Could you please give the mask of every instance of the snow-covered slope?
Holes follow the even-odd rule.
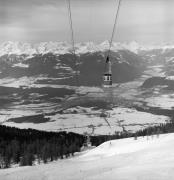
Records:
[[[94,160],[102,158],[107,158],[113,156],[119,156],[125,154],[133,153],[141,151],[147,148],[151,148],[154,146],[158,145],[162,142],[164,141],[164,136],[165,136],[165,140],[167,139],[165,134],[160,136],[163,136],[159,139],[156,134],[156,137],[139,137],[138,140],[134,140],[133,138],[127,138],[123,139],[115,140],[108,141],[104,143],[92,150],[88,152],[80,157],[80,160],[86,160],[84,161]]]
[[[77,157],[65,160],[58,160],[57,162],[51,163],[44,165],[39,165],[31,167],[21,167],[8,169],[4,170],[0,170],[0,179],[7,180],[50,180],[107,180],[105,179],[114,180],[169,180],[174,179],[174,173],[173,169],[174,165],[174,134],[165,134],[158,137],[150,137],[138,138],[138,141],[131,138],[116,140],[110,142],[106,142],[98,147],[87,152]]]

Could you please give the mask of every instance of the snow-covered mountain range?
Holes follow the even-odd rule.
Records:
[[[64,84],[73,85],[75,82],[75,76],[77,69],[79,73],[79,81],[81,85],[90,86],[95,86],[101,84],[101,76],[103,73],[105,60],[106,56],[106,52],[109,46],[109,42],[105,41],[100,44],[96,44],[92,42],[81,43],[75,44],[76,52],[76,58],[79,63],[75,62],[74,57],[72,54],[72,49],[71,45],[66,42],[45,42],[34,44],[8,41],[0,44],[0,78],[8,77],[17,78],[26,76],[29,77],[38,75],[44,77],[56,78],[56,84]],[[123,82],[128,81],[135,78],[142,72],[142,68],[144,68],[145,61],[142,57],[135,53],[139,46],[136,42],[133,42],[128,44],[114,43],[111,49],[110,59],[112,60],[113,82]],[[78,67],[74,65],[77,63]]]
[[[53,41],[47,42],[42,42],[35,44],[26,43],[18,42],[8,41],[0,44],[0,56],[2,56],[6,54],[13,54],[20,55],[24,54],[30,56],[34,54],[45,54],[49,53],[58,54],[65,54],[71,52],[72,48],[70,43],[64,42],[51,42]],[[123,50],[127,49],[128,50],[132,52],[137,53],[141,51],[150,51],[156,49],[160,49],[164,52],[169,49],[174,49],[174,45],[172,44],[164,44],[156,45],[144,46],[135,41],[134,41],[127,43],[113,42],[112,47],[112,51]],[[109,45],[109,41],[104,41],[104,42],[97,44],[93,42],[89,42],[77,43],[75,45],[77,54],[83,54],[89,52],[93,52],[104,51],[108,49]]]
[[[70,46],[72,45],[66,42],[43,42],[36,44],[25,43],[8,41],[0,44],[0,56],[2,56],[6,54],[13,54],[20,55],[25,54],[31,56],[34,54],[45,54],[49,53],[58,54],[65,54],[71,52],[72,47]],[[107,50],[109,46],[109,42],[107,41],[105,41],[99,44],[96,44],[92,42],[78,43],[75,45],[77,54],[83,54],[89,52],[94,52],[103,51]],[[111,49],[114,51],[125,49],[129,50],[135,53],[136,53],[141,49],[145,49],[136,42],[134,40],[133,42],[127,43],[116,43],[114,42]]]

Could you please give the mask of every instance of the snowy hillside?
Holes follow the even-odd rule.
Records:
[[[59,160],[55,162],[44,165],[38,165],[31,167],[21,167],[8,169],[0,171],[0,179],[7,180],[49,180],[47,179],[54,180],[107,180],[105,179],[114,180],[139,180],[137,179],[146,180],[170,180],[174,178],[174,174],[173,170],[174,164],[174,133],[161,135],[160,134],[159,138],[155,136],[151,137],[138,137],[137,141],[132,138],[123,139],[106,142],[92,150],[83,153],[79,156],[65,160]]]

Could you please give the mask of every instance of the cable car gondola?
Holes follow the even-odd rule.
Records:
[[[105,68],[103,76],[103,81],[102,85],[104,88],[104,92],[108,94],[108,98],[109,100],[111,95],[111,102],[113,102],[112,81],[112,72],[111,67],[112,65],[110,57],[110,53],[114,36],[117,22],[118,17],[119,13],[120,6],[121,4],[121,0],[119,0],[114,23],[112,31],[111,38],[109,42],[109,46],[107,55],[105,64]],[[76,56],[74,38],[73,27],[72,20],[71,9],[71,5],[70,0],[67,0],[68,7],[69,19],[70,26],[71,32],[71,39],[72,47],[76,69],[76,76],[77,86],[79,83],[77,69],[77,60]],[[106,116],[104,119],[110,128],[111,128],[111,126],[108,121]],[[104,111],[103,113],[105,114]],[[109,95],[108,93],[109,91]]]

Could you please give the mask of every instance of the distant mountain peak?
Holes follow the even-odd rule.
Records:
[[[63,54],[70,53],[72,50],[72,45],[66,42],[51,42],[53,41],[46,42],[42,42],[35,44],[16,42],[8,41],[0,44],[0,56],[2,56],[6,54],[12,54],[19,55],[24,54],[30,56],[34,55],[35,54],[45,54],[49,53],[58,54]],[[102,51],[102,52],[108,50],[109,46],[109,41],[107,40],[103,42],[98,44],[97,44],[93,42],[86,42],[76,43],[75,45],[76,53],[79,54],[90,53]],[[157,46],[152,46],[146,47],[139,45],[139,43],[135,41],[134,41],[127,43],[113,42],[112,45],[111,50],[117,52],[118,50],[122,50],[125,49],[135,53],[138,53],[139,50],[146,50],[150,49],[157,48]],[[172,46],[170,45],[165,45],[167,46],[162,46],[164,49],[169,48]]]

